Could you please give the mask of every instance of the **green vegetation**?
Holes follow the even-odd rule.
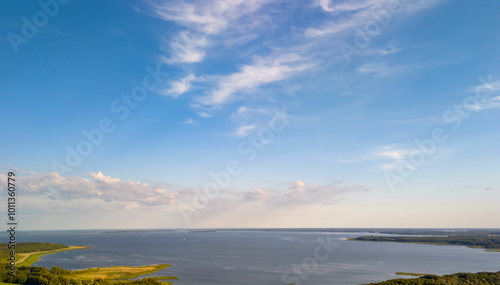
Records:
[[[15,244],[15,250],[16,254],[49,251],[57,250],[58,249],[69,248],[69,246],[61,244],[50,243],[28,242],[23,242]],[[11,249],[8,248],[8,243],[0,243],[0,259],[3,263],[9,257]]]
[[[17,269],[17,274],[14,276],[9,276],[10,266],[4,266],[0,268],[0,280],[6,284],[52,285],[133,285],[137,284],[144,285],[160,285],[173,284],[162,280],[166,280],[179,279],[172,276],[150,277],[137,280],[125,280],[128,279],[133,279],[139,276],[155,272],[170,266],[165,264],[158,265],[151,265],[135,267],[127,267],[123,266],[117,267],[97,268],[93,268],[81,270],[66,270],[56,266],[48,270],[43,267],[36,267],[22,266]]]
[[[69,247],[47,251],[35,252],[16,254],[17,256],[16,261],[17,259],[17,266],[30,266],[34,263],[38,261],[41,256],[56,253],[62,251],[72,250],[77,249],[84,249],[89,247],[75,246],[67,246]]]
[[[32,254],[26,257],[23,262],[18,262],[16,266],[30,266],[34,263],[38,261],[41,256],[48,254],[51,254],[48,252],[46,253],[42,253]]]
[[[92,268],[81,270],[66,270],[56,266],[48,270],[43,267],[31,267],[30,265],[38,260],[40,256],[51,254],[62,251],[76,249],[83,249],[88,247],[68,246],[62,244],[46,243],[31,243],[20,243],[16,244],[16,251],[17,271],[15,276],[10,276],[10,266],[7,265],[10,254],[10,249],[8,249],[8,244],[2,244],[0,251],[2,258],[0,265],[0,285],[6,284],[53,285],[121,285],[125,284],[130,285],[140,284],[141,285],[164,285],[173,283],[162,280],[169,280],[178,279],[177,277],[171,276],[150,277],[137,280],[131,280],[147,274],[153,273],[166,268],[171,265],[164,264],[140,266],[136,267],[128,266],[121,266],[101,268]]]
[[[438,284],[447,285],[449,284],[458,285],[472,284],[477,285],[491,285],[500,284],[500,271],[498,272],[491,272],[469,273],[459,273],[448,275],[439,276],[435,275],[425,275],[419,278],[405,279],[395,279],[381,282],[377,283],[371,283],[367,285],[440,285]]]
[[[16,244],[15,253],[16,251],[16,266],[29,266],[38,261],[39,257],[47,254],[51,254],[62,251],[77,249],[84,249],[89,247],[75,246],[69,246],[61,244],[49,243],[45,243],[28,242],[24,243],[20,243]],[[0,244],[2,246],[0,249],[0,265],[9,263],[10,252],[12,250],[8,248],[8,244],[4,243],[5,244]]]
[[[500,250],[500,235],[480,233],[467,233],[469,234],[460,233],[458,234],[451,234],[447,236],[425,236],[421,237],[411,236],[362,236],[349,240],[364,241],[393,242],[420,243],[443,245],[461,245],[479,248],[484,248],[492,251],[496,251]]]

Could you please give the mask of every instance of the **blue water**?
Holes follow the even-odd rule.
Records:
[[[486,252],[461,246],[445,246],[414,244],[347,241],[345,238],[363,235],[363,233],[354,233],[243,231],[191,232],[183,230],[169,231],[107,233],[94,231],[82,232],[43,232],[19,233],[18,241],[56,242],[71,245],[84,245],[93,247],[89,249],[67,251],[41,257],[34,265],[50,268],[55,265],[67,269],[79,269],[123,265],[141,265],[165,263],[173,265],[150,276],[173,275],[181,279],[174,281],[175,285],[195,284],[200,285],[270,284],[344,285],[374,282],[401,277],[393,274],[398,271],[440,274],[447,274],[461,272],[500,271],[500,252]],[[328,252],[318,243],[318,237],[324,241],[329,240]]]

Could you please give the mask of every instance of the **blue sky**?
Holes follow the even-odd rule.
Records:
[[[498,1],[392,0],[337,1],[333,0],[289,1],[71,1],[43,0],[39,2],[4,1],[0,5],[1,30],[0,47],[1,141],[0,156],[2,196],[6,198],[5,175],[11,169],[18,175],[19,219],[26,229],[210,227],[500,227],[496,202],[500,197],[500,183],[496,169],[499,161],[500,75]]]

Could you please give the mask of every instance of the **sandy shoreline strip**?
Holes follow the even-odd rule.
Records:
[[[68,248],[64,248],[48,251],[42,251],[27,253],[21,253],[17,254],[16,263],[19,265],[24,262],[30,257],[34,255],[39,255],[38,257],[45,255],[50,254],[51,254],[63,251],[79,249],[86,249],[91,247],[83,246],[68,246]],[[33,263],[39,260],[38,259],[28,264],[22,264],[28,266],[29,266]]]

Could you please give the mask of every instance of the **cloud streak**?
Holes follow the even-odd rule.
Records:
[[[173,40],[169,42],[164,39],[164,45],[163,49],[170,51],[170,57],[163,57],[163,61],[169,64],[182,63],[194,63],[201,62],[205,56],[205,53],[203,48],[209,45],[205,37],[192,34],[188,31],[182,31],[175,36]]]
[[[170,88],[160,93],[167,96],[171,96],[175,98],[187,92],[191,89],[191,82],[196,81],[196,77],[192,74],[189,74],[189,75],[181,79],[182,80],[172,82]]]
[[[248,1],[234,0],[219,0],[215,1],[185,1],[165,2],[156,1],[152,3],[152,7],[155,14],[160,18],[166,21],[173,22],[187,29],[178,33],[172,41],[164,41],[163,46],[165,50],[169,50],[171,54],[165,61],[170,64],[183,63],[187,64],[201,62],[204,58],[206,54],[205,49],[210,46],[210,39],[228,30],[236,30],[243,31],[254,24],[253,20],[249,20],[245,17],[257,11],[263,6],[270,1],[266,0],[252,0]]]
[[[356,29],[375,21],[378,18],[393,17],[389,14],[395,15],[405,10],[409,14],[433,7],[444,0],[373,0],[357,1],[354,3],[346,1],[338,1],[334,2],[330,0],[318,0],[316,3],[320,9],[335,16],[343,12],[342,17],[334,17],[334,19],[329,21],[322,26],[317,28],[309,27],[306,31],[305,35],[311,37],[318,37],[332,35],[337,35],[348,32],[352,32]]]
[[[348,185],[343,185],[342,181],[337,181],[330,184],[308,184],[302,181],[298,180],[287,183],[287,189],[279,191],[273,191],[266,189],[258,188],[251,190],[239,192],[235,193],[243,200],[249,202],[259,202],[271,206],[278,206],[282,207],[287,206],[291,206],[317,204],[329,204],[334,202],[334,198],[342,194],[363,191],[368,191],[371,189],[365,186],[356,184]]]
[[[465,105],[469,110],[476,111],[480,111],[492,108],[500,108],[500,80],[495,79],[491,76],[488,78],[489,82],[485,82],[470,89],[469,91],[475,93],[476,97],[470,97],[473,102]]]
[[[219,79],[216,88],[211,91],[209,95],[198,98],[198,102],[203,105],[211,106],[223,104],[234,99],[237,94],[249,93],[262,85],[283,80],[290,77],[296,73],[312,67],[312,65],[306,64],[301,56],[297,54],[288,54],[278,58],[272,57],[255,57],[253,64],[242,66],[238,72],[223,76]]]
[[[393,170],[397,168],[400,163],[401,163],[411,155],[415,153],[419,153],[422,152],[418,149],[411,149],[399,148],[395,145],[388,145],[380,148],[374,153],[374,157],[378,157],[390,161],[389,163],[385,163],[380,166],[380,169],[385,171],[389,170]]]

